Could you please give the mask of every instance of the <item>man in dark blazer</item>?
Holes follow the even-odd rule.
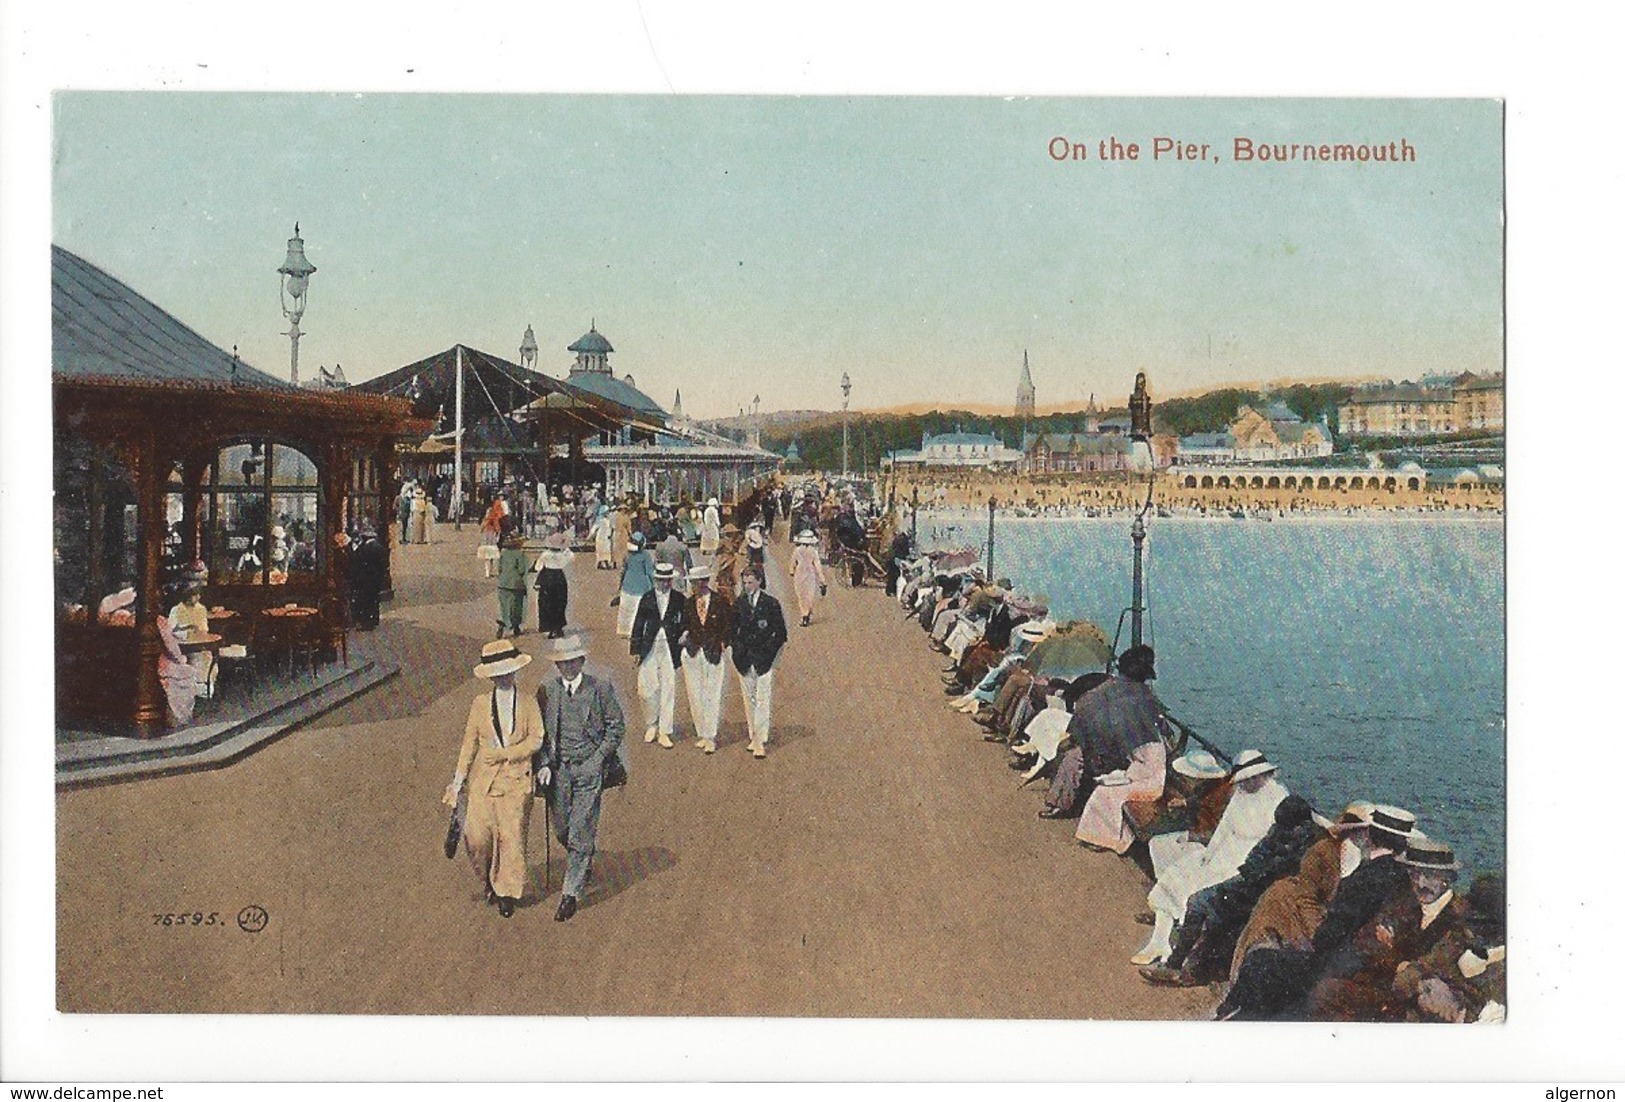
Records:
[[[644,742],[658,741],[663,748],[671,748],[675,714],[677,669],[683,664],[679,641],[683,630],[685,597],[673,588],[677,570],[669,563],[661,562],[654,569],[654,588],[641,597],[634,620],[631,639],[631,653],[639,662],[638,689],[646,723]]]
[[[685,603],[683,629],[679,640],[684,650],[682,667],[699,748],[706,754],[714,754],[721,712],[724,680],[724,651],[729,644],[733,628],[733,608],[728,596],[711,591],[709,567],[702,564],[690,571],[689,578],[692,589]]]
[[[1396,858],[1405,852],[1416,825],[1416,816],[1400,808],[1379,806],[1373,810],[1370,823],[1348,833],[1361,852],[1360,866],[1339,882],[1308,950],[1256,948],[1243,959],[1234,984],[1215,1014],[1219,1019],[1264,1020],[1303,1017],[1309,992],[1321,979],[1345,977],[1358,971],[1365,961],[1357,937],[1367,925],[1378,921],[1385,908],[1412,892],[1408,872]]]
[[[590,875],[601,802],[603,772],[610,755],[620,753],[625,725],[620,705],[610,681],[584,672],[586,650],[579,636],[567,636],[554,641],[551,656],[556,664],[557,677],[544,681],[537,693],[544,731],[540,765],[534,769],[539,787],[551,787],[554,831],[569,856],[556,921],[566,921],[575,914]]]
[[[772,677],[776,661],[788,636],[781,604],[763,589],[763,575],[760,568],[750,565],[740,574],[743,590],[735,610],[731,643],[734,664],[739,674],[750,738],[747,746],[755,758],[764,758],[770,730]]]

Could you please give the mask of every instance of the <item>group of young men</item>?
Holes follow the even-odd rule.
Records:
[[[670,749],[675,725],[677,671],[682,670],[697,738],[696,746],[707,754],[715,753],[723,703],[724,651],[729,653],[738,677],[745,708],[749,750],[755,758],[764,758],[770,734],[773,672],[788,635],[781,604],[764,590],[764,571],[753,563],[741,571],[739,596],[712,589],[710,567],[697,565],[686,575],[690,590],[686,595],[675,587],[676,569],[666,562],[654,567],[654,586],[640,598],[631,629],[630,651],[638,661],[638,689],[645,720],[644,741]]]

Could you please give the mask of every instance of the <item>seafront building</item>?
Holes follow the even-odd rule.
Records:
[[[1228,428],[1222,432],[1194,434],[1178,439],[1178,452],[1180,465],[1201,465],[1243,463],[1275,463],[1331,456],[1333,449],[1332,431],[1325,422],[1307,422],[1282,402],[1273,402],[1262,411],[1243,404]]]
[[[920,449],[895,452],[881,461],[883,466],[894,464],[907,467],[932,467],[971,468],[989,470],[1014,470],[1023,458],[1022,452],[1008,447],[997,437],[989,434],[956,431],[940,434],[923,436]]]
[[[1383,383],[1356,388],[1339,408],[1339,426],[1345,436],[1417,436],[1446,435],[1461,432],[1504,432],[1504,376],[1500,373],[1484,376],[1465,373],[1446,377],[1426,377],[1417,382]]]

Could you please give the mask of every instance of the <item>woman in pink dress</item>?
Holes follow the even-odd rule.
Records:
[[[802,626],[810,626],[812,608],[817,597],[827,589],[827,580],[819,556],[817,536],[805,531],[794,539],[796,546],[792,556],[791,570]]]

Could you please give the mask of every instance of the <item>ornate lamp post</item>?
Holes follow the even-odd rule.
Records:
[[[1151,446],[1152,423],[1150,399],[1146,375],[1142,372],[1137,375],[1134,390],[1129,401],[1131,428],[1131,458],[1136,467],[1150,472],[1146,505],[1136,514],[1130,531],[1134,549],[1133,581],[1131,615],[1131,646],[1142,645],[1142,625],[1144,609],[1143,592],[1143,546],[1146,534],[1144,517],[1149,508],[1151,499],[1149,489],[1155,478],[1155,461]]]
[[[849,375],[843,372],[841,387],[843,395],[843,429],[842,472],[843,478],[849,476],[849,399],[852,386]]]
[[[306,306],[309,278],[317,269],[305,257],[303,241],[299,234],[299,226],[296,221],[294,236],[288,240],[287,257],[278,271],[282,278],[279,284],[282,312],[290,322],[290,330],[286,333],[291,339],[291,380],[294,385],[299,385],[298,356],[301,333],[299,326]]]

